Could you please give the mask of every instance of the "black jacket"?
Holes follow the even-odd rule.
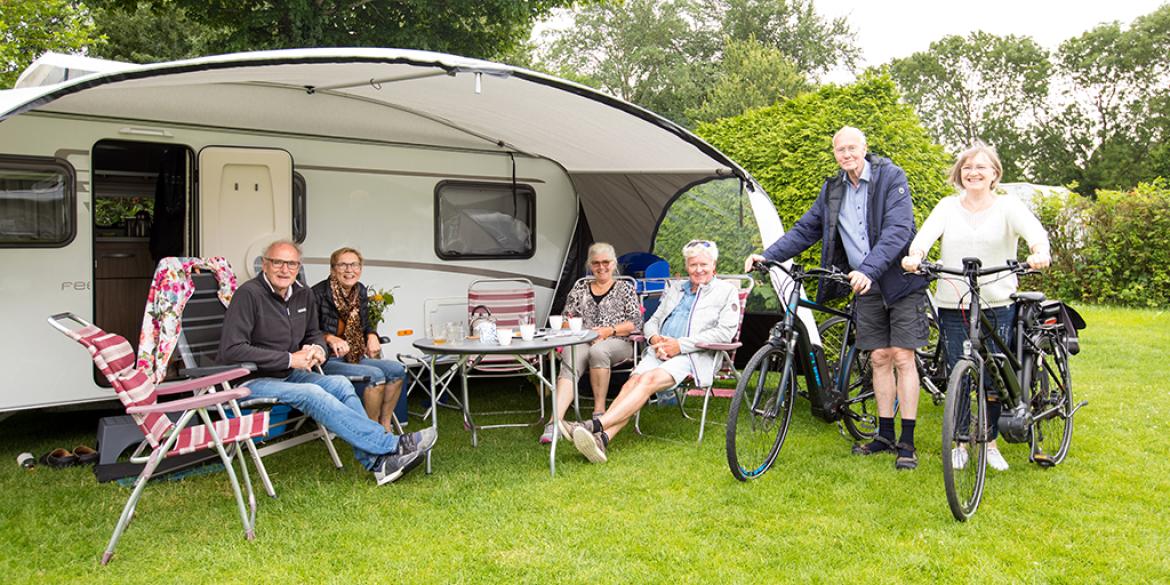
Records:
[[[867,154],[866,159],[870,164],[870,177],[868,193],[867,228],[871,250],[860,267],[851,267],[837,228],[841,202],[844,197],[847,178],[843,170],[826,179],[814,204],[783,236],[769,247],[763,255],[770,260],[783,261],[792,258],[820,240],[822,244],[821,265],[826,268],[835,267],[844,272],[857,270],[876,282],[886,304],[892,304],[912,292],[927,287],[928,281],[922,276],[904,273],[900,265],[901,258],[907,254],[909,245],[916,232],[910,191],[904,171],[885,158]],[[849,293],[849,287],[835,282],[821,281],[816,299],[821,302],[845,296]]]
[[[226,312],[219,349],[219,361],[223,364],[250,362],[257,364],[258,370],[252,377],[286,378],[293,370],[289,367],[290,354],[300,350],[304,344],[318,344],[323,350],[327,347],[323,336],[318,327],[317,305],[310,290],[298,282],[293,282],[291,295],[288,302],[276,294],[261,274],[238,287]]]
[[[317,304],[320,329],[324,333],[336,335],[338,330],[339,322],[339,313],[333,298],[328,278],[312,286],[312,290]],[[367,336],[376,331],[370,326],[368,290],[364,284],[358,282],[356,285],[359,302],[359,317]]]

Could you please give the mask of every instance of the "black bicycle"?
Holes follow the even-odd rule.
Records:
[[[945,488],[949,506],[956,520],[964,521],[972,516],[979,506],[985,485],[987,444],[991,439],[987,408],[987,395],[994,392],[1003,406],[997,422],[1000,435],[1009,443],[1030,442],[1030,460],[1045,468],[1060,464],[1067,455],[1071,441],[1074,414],[1088,402],[1073,403],[1069,356],[1076,351],[1076,329],[1084,328],[1084,322],[1071,308],[1058,301],[1047,301],[1043,293],[1023,292],[1012,294],[1016,307],[1014,345],[1002,339],[982,309],[979,277],[999,274],[1026,274],[1031,272],[1025,263],[1010,261],[1003,266],[982,268],[979,258],[965,258],[961,270],[924,262],[920,271],[932,277],[947,274],[963,277],[970,291],[962,304],[968,324],[968,340],[964,341],[964,353],[949,375],[942,427],[942,458]]]
[[[858,349],[855,345],[856,337],[856,327],[853,315],[853,302],[850,302],[843,315],[835,315],[823,321],[818,329],[830,371],[840,390],[847,398],[846,403],[851,412],[851,416],[843,416],[840,421],[843,428],[854,440],[861,441],[872,439],[877,433],[877,416],[868,351]],[[921,386],[936,405],[943,403],[948,375],[947,362],[944,346],[940,342],[936,308],[932,295],[927,291],[927,300],[923,307],[929,330],[927,345],[915,351],[916,364]]]
[[[849,318],[849,314],[802,298],[802,282],[818,277],[848,284],[848,276],[836,270],[816,268],[806,270],[794,264],[790,269],[771,261],[757,262],[756,269],[776,268],[788,274],[792,281],[781,300],[785,316],[772,328],[769,339],[749,360],[739,378],[730,407],[726,438],[727,460],[733,476],[742,481],[756,478],[767,472],[776,459],[785,441],[798,388],[797,377],[803,376],[805,390],[800,393],[810,400],[813,414],[827,422],[834,422],[843,417],[856,416],[832,375],[815,330],[815,322],[808,323],[798,316],[798,308],[804,307],[837,316]]]

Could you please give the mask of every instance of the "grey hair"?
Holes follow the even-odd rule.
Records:
[[[299,244],[289,239],[280,239],[273,242],[266,247],[263,254],[264,257],[271,257],[271,253],[275,248],[287,246],[292,248],[296,251],[298,258],[303,256],[303,251]]]
[[[832,144],[834,148],[839,137],[848,132],[855,132],[859,135],[861,144],[863,146],[867,146],[867,139],[865,134],[858,128],[850,126],[844,126],[836,132],[832,138]]]
[[[718,260],[719,253],[717,244],[713,241],[707,240],[692,240],[682,247],[682,254],[685,260],[695,256],[701,253],[705,253],[710,256],[711,260],[714,262]]]
[[[595,258],[600,256],[607,257],[614,261],[613,273],[615,276],[620,274],[620,269],[617,262],[617,258],[615,249],[611,244],[603,242],[594,242],[588,249],[586,261],[586,269],[590,270],[590,262]]]

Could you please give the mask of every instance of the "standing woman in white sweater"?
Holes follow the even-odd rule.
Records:
[[[950,181],[961,189],[959,194],[942,199],[933,210],[910,245],[908,255],[901,262],[906,271],[916,271],[935,241],[941,237],[940,264],[949,267],[961,267],[963,257],[978,257],[984,266],[1002,265],[1007,260],[1017,258],[1018,239],[1022,236],[1029,246],[1028,264],[1040,270],[1050,265],[1049,243],[1047,233],[1035,215],[1015,196],[994,194],[1002,174],[1002,165],[994,149],[979,142],[960,154],[951,171]],[[949,367],[953,367],[962,353],[962,345],[967,336],[967,324],[960,307],[968,292],[965,281],[961,277],[945,276],[938,281],[935,297],[939,310],[939,324]],[[999,274],[980,278],[983,312],[995,326],[1002,340],[1013,340],[1014,308],[1010,295],[1018,289],[1017,276]],[[988,395],[988,408],[992,437],[987,453],[988,465],[999,472],[1008,469],[1008,464],[996,446],[997,423],[1001,407],[997,396]],[[953,464],[959,468],[965,467],[967,451],[959,446],[952,452]]]

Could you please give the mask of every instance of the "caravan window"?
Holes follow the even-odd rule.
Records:
[[[444,259],[520,259],[532,257],[534,253],[535,193],[531,186],[523,185],[445,181],[437,185],[435,193],[435,249],[438,256]]]
[[[59,247],[68,244],[74,236],[74,175],[72,167],[64,162],[48,158],[0,157],[0,247]]]

